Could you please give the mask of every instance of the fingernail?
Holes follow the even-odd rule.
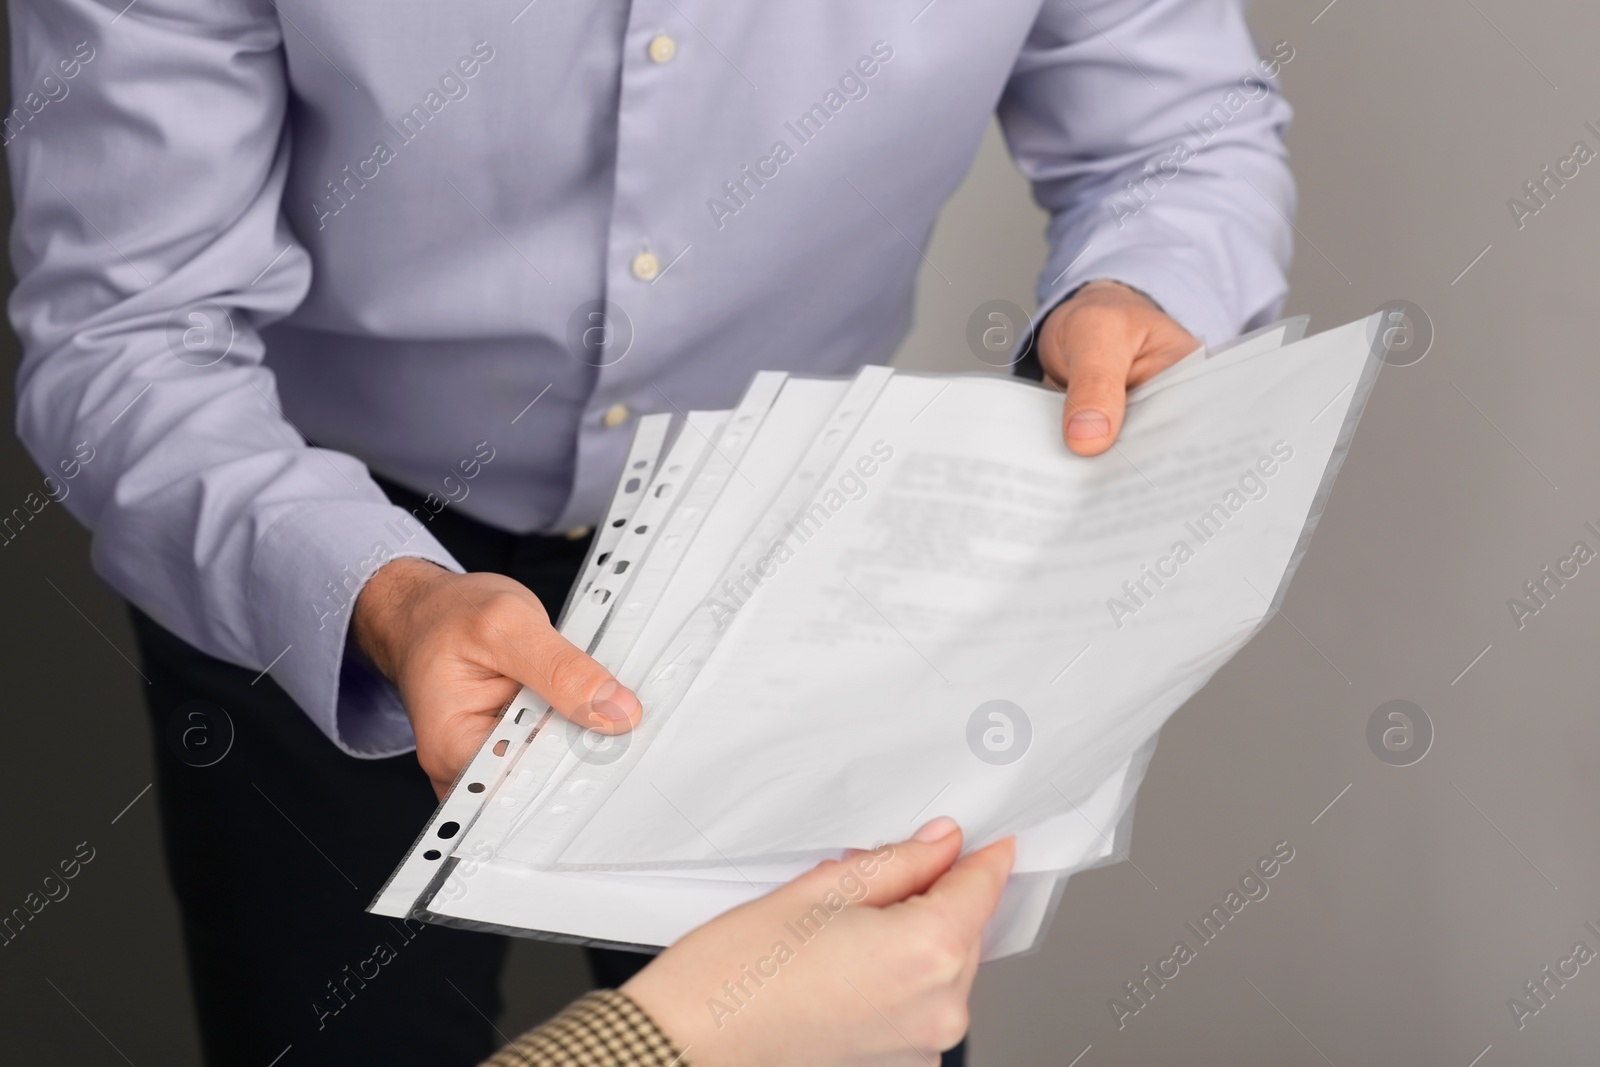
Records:
[[[625,723],[630,721],[642,711],[641,703],[633,693],[613,678],[603,684],[596,691],[590,703],[591,715],[605,720],[611,723]]]
[[[1095,410],[1084,410],[1073,415],[1067,424],[1067,437],[1071,439],[1088,439],[1105,437],[1109,433],[1110,425],[1107,415]]]
[[[946,816],[940,816],[927,823],[913,834],[912,840],[921,843],[932,843],[944,839],[959,829],[958,824],[952,819]]]

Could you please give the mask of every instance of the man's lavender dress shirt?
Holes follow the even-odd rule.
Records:
[[[388,503],[369,469],[510,532],[563,531],[598,520],[639,413],[731,406],[758,368],[837,374],[890,357],[911,322],[913,290],[936,212],[962,179],[993,113],[1052,222],[1038,296],[1045,307],[1090,278],[1116,278],[1147,292],[1189,330],[1217,342],[1273,315],[1284,294],[1294,194],[1280,138],[1289,116],[1232,0],[534,0],[11,0],[13,108],[3,123],[17,212],[11,250],[19,281],[8,308],[26,349],[18,384],[19,434],[46,472],[90,447],[64,505],[91,528],[97,572],[157,621],[204,652],[271,675],[345,751],[374,758],[407,750],[413,739],[397,695],[345,648],[350,602],[371,570],[392,556],[417,556],[460,569],[417,517]]]

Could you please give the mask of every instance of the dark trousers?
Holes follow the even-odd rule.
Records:
[[[507,945],[503,937],[372,916],[364,911],[436,805],[431,786],[412,755],[361,761],[339,751],[272,680],[204,655],[134,609],[134,624],[147,676],[167,866],[179,903],[206,1060],[213,1067],[280,1067],[381,1063],[389,1067],[464,1067],[476,1064],[502,1043],[491,1022],[501,1009],[498,983]],[[504,533],[446,509],[429,528],[469,571],[496,571],[521,581],[556,615],[588,548],[585,540]],[[589,960],[597,985],[615,988],[649,961],[639,954],[590,949]],[[384,485],[392,500],[410,510],[421,506],[420,498],[396,486]],[[942,1062],[959,1067],[964,1061],[957,1049]]]

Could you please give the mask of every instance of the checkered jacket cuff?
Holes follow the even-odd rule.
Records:
[[[690,1067],[689,1063],[651,1018],[625,994],[603,989],[582,997],[553,1019],[519,1037],[479,1067]]]

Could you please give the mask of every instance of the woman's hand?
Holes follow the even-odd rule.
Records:
[[[778,890],[709,922],[670,947],[623,987],[697,1067],[815,1067],[826,1064],[926,1067],[962,1038],[968,1027],[968,996],[978,966],[983,926],[997,906],[1015,855],[1011,838],[958,860],[963,837],[955,823],[943,817],[926,825],[909,841],[825,863]]]

